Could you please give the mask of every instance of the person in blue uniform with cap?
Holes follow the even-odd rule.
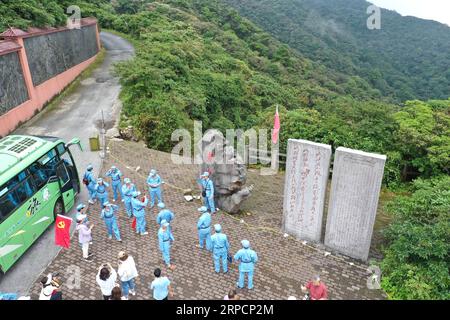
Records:
[[[87,207],[82,203],[80,203],[76,208],[77,212],[76,213],[76,221],[80,215],[86,215],[86,222],[88,222],[87,211]]]
[[[156,221],[157,221],[158,225],[161,225],[162,220],[166,220],[169,224],[173,221],[174,217],[174,213],[170,210],[166,208],[164,203],[162,202],[161,202],[157,205],[160,210],[160,212],[158,213]]]
[[[175,266],[171,264],[170,253],[171,245],[174,241],[174,238],[172,233],[169,227],[169,223],[165,220],[161,220],[161,226],[158,232],[158,234],[159,248],[162,253],[163,259],[166,265],[169,269],[174,270]]]
[[[157,198],[159,203],[163,202],[162,197],[161,185],[163,182],[161,178],[157,173],[155,169],[151,169],[151,170],[147,179],[147,183],[149,187],[149,190],[151,201],[150,207],[153,207],[155,203],[155,199]]]
[[[223,272],[228,273],[228,258],[229,244],[228,239],[226,235],[222,233],[222,228],[220,224],[214,224],[215,233],[211,237],[211,241],[213,256],[215,271],[216,273],[220,273],[220,266],[222,261]]]
[[[114,196],[113,200],[115,203],[118,199],[118,194],[120,193],[122,201],[123,203],[124,201],[124,196],[122,192],[122,174],[120,170],[115,166],[112,166],[108,171],[105,176],[111,177],[111,184],[113,192],[113,196]]]
[[[145,207],[146,207],[148,203],[148,199],[145,195],[143,201],[142,201],[137,197],[141,194],[139,191],[135,191],[133,194],[132,202],[133,214],[136,218],[136,233],[138,233],[141,235],[146,235],[149,233],[145,231],[146,224],[145,214]]]
[[[209,211],[209,212],[213,213],[217,212],[216,211],[214,200],[214,186],[213,181],[209,178],[209,174],[208,172],[204,172],[201,176],[202,180],[201,184],[202,186],[202,194],[204,206],[206,206]]]
[[[244,288],[244,284],[245,276],[247,273],[248,281],[248,289],[253,289],[253,283],[254,267],[258,260],[258,257],[256,252],[250,248],[250,242],[247,240],[241,240],[242,248],[235,254],[234,259],[235,261],[239,262],[239,279],[237,284],[239,288]]]
[[[105,223],[107,229],[108,235],[108,239],[112,239],[113,233],[117,241],[122,242],[121,238],[120,233],[117,222],[116,214],[118,211],[119,207],[116,205],[110,204],[109,202],[105,202],[103,208],[101,212],[101,219],[103,219]]]
[[[103,207],[104,203],[108,201],[108,193],[107,189],[109,186],[110,185],[101,178],[97,178],[97,183],[95,187],[96,196],[97,198],[100,202],[101,207]]]
[[[94,204],[94,200],[96,199],[96,194],[95,187],[97,182],[96,181],[94,177],[93,171],[93,167],[90,163],[87,167],[83,177],[83,182],[86,186],[89,194],[89,198],[88,202],[91,204]]]
[[[211,221],[212,223],[211,215],[205,206],[201,206],[203,207],[198,208],[198,211],[202,213],[202,214],[198,220],[197,225],[198,234],[199,238],[199,243],[198,247],[202,249],[203,249],[203,245],[205,241],[206,243],[206,249],[211,252]]]
[[[127,215],[131,218],[133,216],[132,201],[133,196],[132,196],[135,191],[137,191],[136,187],[131,181],[128,177],[124,179],[124,184],[122,187],[122,193],[124,197],[124,203]]]

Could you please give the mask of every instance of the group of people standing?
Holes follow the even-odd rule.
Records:
[[[233,258],[229,253],[230,243],[220,224],[213,224],[215,234],[211,234],[213,215],[217,212],[214,202],[214,186],[208,172],[204,172],[198,181],[202,188],[203,206],[197,209],[201,214],[197,222],[198,238],[198,248],[205,249],[211,253],[214,263],[214,269],[216,273],[228,273],[228,262],[236,261],[239,265],[239,277],[236,284],[238,288],[244,288],[245,277],[247,276],[247,289],[253,289],[253,277],[255,265],[258,261],[258,255],[250,246],[250,242],[245,239],[241,241],[242,248],[238,250]],[[97,272],[96,279],[105,300],[128,300],[130,295],[136,295],[136,289],[135,278],[139,275],[133,257],[124,251],[118,252],[117,271],[108,263],[101,265]],[[145,209],[149,201],[147,197],[138,198],[141,194],[129,178],[125,178],[122,186],[122,173],[117,167],[113,166],[105,175],[111,178],[111,183],[114,193],[113,202],[117,202],[120,195],[125,207],[128,217],[136,219],[136,233],[142,236],[148,234],[146,230]],[[156,170],[152,169],[147,179],[150,195],[150,208],[156,204],[160,210],[156,218],[156,222],[160,227],[158,231],[159,248],[166,266],[172,271],[176,268],[171,262],[170,251],[171,245],[174,241],[171,225],[175,217],[174,213],[166,207],[162,200],[161,186],[163,182]],[[89,164],[83,178],[83,183],[87,186],[89,193],[89,203],[99,200],[101,207],[100,217],[104,220],[109,240],[114,236],[117,241],[122,241],[117,221],[117,217],[119,206],[109,202],[108,193],[109,184],[101,178],[95,179],[93,175],[93,167]],[[77,206],[76,218],[79,241],[82,248],[83,258],[87,261],[92,261],[92,255],[89,251],[89,246],[92,242],[92,232],[93,224],[89,222],[86,206],[82,203]],[[157,267],[154,271],[155,277],[149,287],[153,292],[154,300],[166,300],[174,295],[170,280],[166,276],[162,276],[162,270]],[[315,300],[327,299],[327,289],[318,276],[300,289],[308,293],[308,299]],[[50,275],[42,279],[42,290],[40,299],[51,299],[56,294],[61,295],[58,288],[53,288],[54,279]],[[240,298],[232,288],[224,300],[235,300]]]

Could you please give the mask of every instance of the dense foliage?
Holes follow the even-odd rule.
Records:
[[[359,76],[381,92],[383,96],[389,96],[400,102],[412,99],[426,100],[432,98],[447,99],[450,92],[450,33],[447,25],[411,17],[402,17],[397,12],[381,9],[381,30],[368,30],[367,25],[367,8],[372,4],[362,0],[221,0],[237,9],[240,13],[253,21],[279,39],[297,50],[307,57],[321,63],[334,70],[350,76]]]
[[[416,19],[405,19],[395,14],[383,11],[384,31],[373,35],[359,26],[368,17],[360,9],[362,0],[345,1],[349,11],[345,16],[342,1],[306,0],[237,1],[231,0],[167,0],[163,1],[129,0],[0,1],[0,30],[10,25],[24,29],[30,26],[56,26],[65,24],[65,8],[72,4],[80,5],[82,16],[96,16],[102,26],[127,34],[136,46],[135,58],[117,65],[116,70],[121,78],[123,107],[120,126],[133,126],[149,147],[167,151],[172,149],[171,134],[178,127],[192,130],[193,120],[202,120],[204,129],[253,128],[272,128],[275,105],[279,105],[281,123],[280,140],[281,152],[286,152],[287,138],[299,138],[340,146],[387,154],[384,183],[389,187],[409,188],[403,183],[415,179],[410,196],[404,195],[398,197],[388,206],[394,220],[385,233],[389,242],[382,265],[383,287],[392,299],[448,299],[449,295],[450,163],[450,113],[448,57],[448,35],[441,35],[441,26]],[[270,32],[297,50],[277,40],[221,2],[230,3]],[[415,28],[419,38],[426,32],[431,34],[420,43],[406,26]],[[427,101],[407,100],[415,97],[444,99]],[[377,48],[387,49],[381,55]],[[361,50],[361,41],[368,44]],[[394,99],[402,102],[394,105]]]
[[[401,196],[392,202],[389,208],[395,218],[393,223],[387,228],[386,235],[390,243],[381,266],[383,271],[382,284],[391,299],[450,299],[450,279],[449,275],[450,259],[450,176],[444,176],[426,180],[416,180],[413,186],[415,192],[410,196]]]

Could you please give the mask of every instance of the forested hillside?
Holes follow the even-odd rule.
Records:
[[[366,11],[370,4],[363,0],[220,0],[234,7],[242,14],[285,43],[298,50],[301,54],[334,70],[349,75],[359,75],[385,96],[393,97],[399,102],[411,99],[449,98],[450,93],[450,27],[441,23],[410,17],[403,17],[393,11],[381,9],[381,30],[369,30],[366,23],[369,16]]]
[[[171,132],[179,127],[192,129],[194,120],[203,120],[203,129],[252,128],[272,128],[275,105],[280,107],[281,128],[280,135],[281,152],[285,152],[288,138],[297,138],[388,155],[383,183],[390,190],[403,192],[389,206],[393,221],[386,231],[387,246],[382,264],[383,286],[391,299],[449,299],[450,203],[449,179],[450,169],[450,127],[449,52],[448,27],[383,11],[383,26],[379,33],[370,33],[365,27],[367,3],[358,0],[346,1],[348,12],[341,8],[344,1],[306,0],[237,1],[229,0],[181,0],[147,1],[117,0],[66,1],[0,0],[0,27],[56,26],[65,24],[65,10],[70,5],[80,5],[82,16],[96,16],[102,27],[124,33],[136,46],[135,58],[115,66],[122,85],[121,99],[123,103],[121,127],[132,126],[149,147],[165,151],[172,150]],[[223,2],[231,3],[264,28],[266,32]],[[368,49],[360,48],[363,42]]]

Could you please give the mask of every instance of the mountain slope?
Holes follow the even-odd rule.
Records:
[[[276,37],[312,60],[321,63],[334,70],[350,75],[359,75],[384,94],[400,101],[411,99],[428,99],[432,98],[447,99],[450,93],[450,28],[444,24],[412,17],[403,17],[395,12],[381,9],[381,30],[369,30],[366,24],[369,16],[366,11],[370,4],[363,0],[220,0],[224,3],[232,6],[245,16]]]

